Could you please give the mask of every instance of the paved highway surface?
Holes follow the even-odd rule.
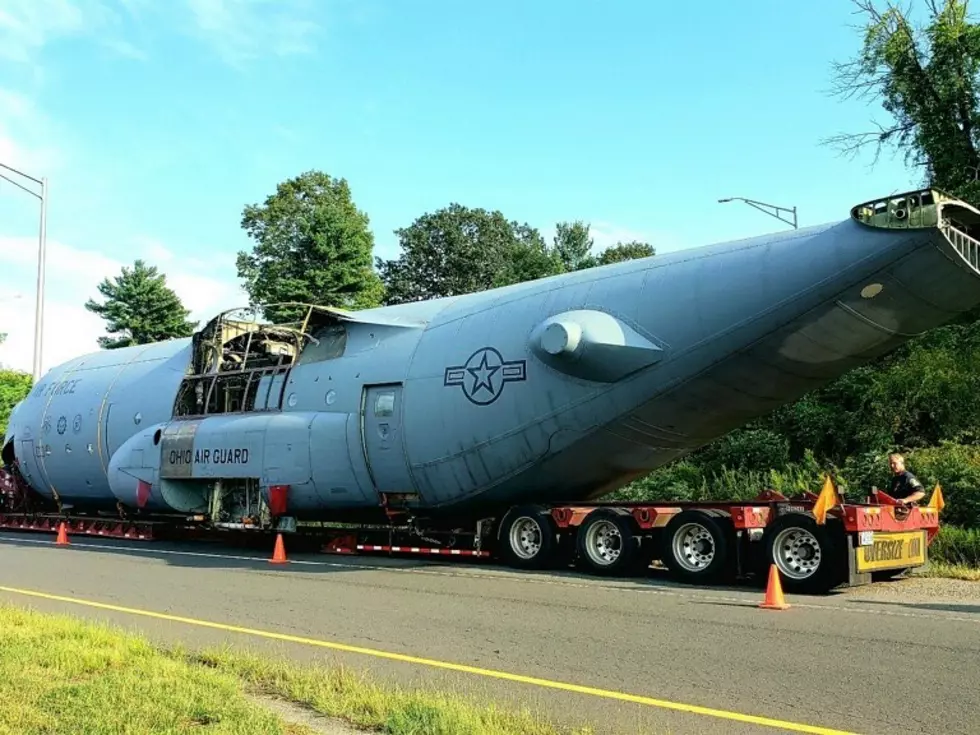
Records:
[[[382,558],[293,555],[289,565],[272,566],[262,554],[195,545],[139,544],[73,536],[71,547],[56,547],[49,535],[0,534],[0,601],[117,622],[161,640],[199,644],[225,642],[300,659],[343,662],[396,682],[451,687],[481,698],[512,704],[523,701],[560,723],[596,725],[599,733],[755,733],[780,731],[886,733],[977,733],[980,724],[980,585],[908,581],[819,598],[789,595],[790,611],[759,611],[760,590],[690,588],[654,578],[610,581],[571,574],[526,573],[485,566]],[[256,631],[278,634],[279,638],[261,638]],[[32,591],[71,600],[26,595]],[[104,603],[112,608],[91,607],[80,602]],[[361,647],[354,652],[334,644]]]

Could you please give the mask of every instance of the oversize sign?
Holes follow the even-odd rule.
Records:
[[[855,552],[858,572],[865,572],[925,565],[926,557],[926,530],[888,533],[875,532],[872,545],[857,548]]]

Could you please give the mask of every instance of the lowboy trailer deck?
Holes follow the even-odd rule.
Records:
[[[5,511],[0,492],[0,529],[54,533],[63,522],[69,534],[146,541],[158,539],[251,542],[282,532],[288,549],[312,548],[325,553],[469,558],[492,560],[519,569],[559,569],[573,566],[590,574],[626,577],[646,573],[654,560],[663,563],[672,579],[692,584],[714,584],[746,578],[764,579],[771,565],[776,565],[786,591],[810,594],[823,594],[836,587],[862,585],[926,565],[929,547],[939,529],[938,509],[926,506],[904,507],[882,491],[876,491],[862,503],[839,503],[826,512],[825,523],[818,523],[814,510],[819,496],[809,492],[792,499],[768,490],[750,502],[696,502],[531,504],[512,507],[498,518],[486,518],[471,523],[413,518],[395,508],[388,509],[389,524],[370,525],[306,522],[284,517],[265,523],[259,518],[245,518],[236,523],[210,524],[202,517],[147,520]]]

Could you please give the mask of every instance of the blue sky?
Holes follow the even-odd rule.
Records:
[[[0,161],[51,179],[45,367],[94,348],[101,322],[80,308],[99,280],[140,255],[162,268],[197,319],[245,301],[234,273],[235,252],[249,245],[239,225],[243,205],[261,201],[283,179],[313,168],[349,179],[357,205],[369,214],[379,256],[397,255],[396,228],[451,202],[497,209],[550,235],[556,220],[589,220],[599,245],[639,237],[664,251],[774,231],[784,225],[742,204],[717,204],[719,197],[743,196],[799,208],[801,226],[844,218],[851,204],[919,185],[917,175],[889,153],[872,170],[870,154],[849,161],[819,141],[838,132],[866,130],[873,119],[888,120],[878,105],[831,98],[831,61],[856,54],[860,41],[851,0],[666,3],[638,0],[499,0],[493,3],[422,0],[0,0]],[[30,369],[37,207],[31,198],[0,184],[0,331],[10,332],[0,363]]]

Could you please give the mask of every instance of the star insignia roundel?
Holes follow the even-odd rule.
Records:
[[[526,360],[505,361],[499,351],[492,347],[482,347],[475,352],[461,365],[447,367],[445,371],[444,385],[458,387],[469,401],[477,405],[489,405],[500,397],[506,383],[513,382],[522,382],[526,380]]]

